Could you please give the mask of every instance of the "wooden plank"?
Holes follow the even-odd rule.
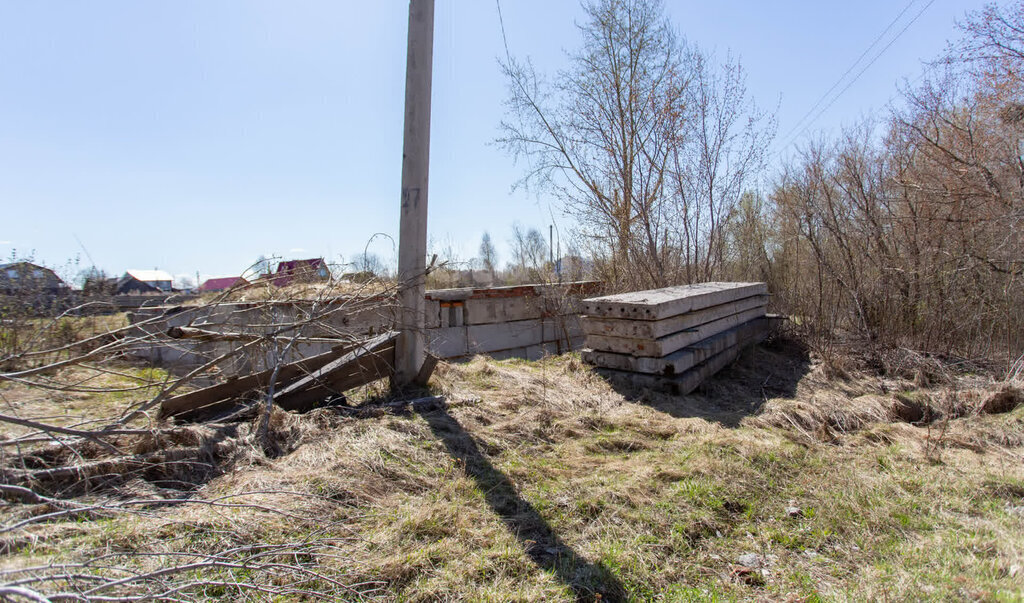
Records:
[[[704,362],[678,375],[672,377],[628,372],[602,368],[596,369],[598,373],[610,379],[631,387],[635,387],[668,393],[674,395],[686,395],[690,393],[708,378],[727,366],[735,360],[744,349],[762,340],[768,335],[769,330],[764,330],[753,336],[742,343],[728,348],[712,356]]]
[[[212,386],[166,399],[161,404],[160,416],[190,419],[198,415],[218,412],[232,408],[236,398],[254,390],[268,387],[274,369],[268,370],[234,379]],[[336,347],[325,353],[284,365],[279,369],[275,386],[286,383],[318,369],[348,353],[354,346],[346,345]]]
[[[737,346],[754,337],[760,337],[769,331],[770,327],[768,318],[760,317],[749,321],[706,339],[681,349],[663,358],[651,358],[585,349],[581,355],[584,362],[605,368],[649,374],[670,376],[680,374],[686,371],[731,347]]]
[[[182,339],[209,342],[235,342],[240,341],[247,342],[271,339],[282,342],[295,341],[303,343],[323,343],[344,344],[345,340],[334,337],[298,337],[286,335],[280,335],[272,337],[265,335],[249,333],[213,331],[194,327],[181,326],[172,326],[166,330],[166,335],[173,339]]]
[[[603,335],[634,338],[653,339],[694,327],[757,307],[766,305],[768,300],[767,295],[757,295],[717,305],[656,321],[596,317],[586,316],[582,317],[582,324],[584,332],[589,335]]]
[[[655,339],[628,338],[592,335],[587,335],[587,347],[596,350],[644,357],[661,358],[685,347],[696,343],[753,319],[765,316],[764,307],[758,307],[695,327]]]
[[[370,354],[355,368],[349,367],[336,371],[330,375],[329,381],[318,384],[314,387],[293,393],[274,401],[286,410],[306,412],[322,405],[331,398],[336,398],[343,395],[345,391],[379,380],[392,377],[394,372],[394,344]]]
[[[329,397],[340,395],[347,390],[393,374],[394,368],[394,353],[397,333],[389,332],[374,338],[343,356],[282,389],[274,395],[274,401],[283,408],[290,410],[308,410]]]
[[[429,353],[426,356],[424,363],[414,381],[414,385],[421,387],[427,387],[430,378],[436,368],[439,361],[438,357]]]
[[[609,317],[637,320],[659,320],[712,306],[726,303],[751,296],[768,294],[766,283],[740,283],[710,282],[705,283],[613,295],[587,299],[583,301],[583,313],[590,316]]]

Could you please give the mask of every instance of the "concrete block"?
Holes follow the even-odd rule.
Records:
[[[581,324],[580,317],[572,315],[565,315],[548,318],[543,321],[543,341],[547,342],[578,338],[584,337],[584,332]]]
[[[455,358],[465,356],[471,353],[468,341],[466,327],[449,327],[427,330],[427,348],[431,353],[440,358]]]
[[[440,301],[427,299],[425,303],[425,328],[430,329],[439,328],[441,325],[441,316]]]
[[[625,318],[637,320],[658,320],[756,295],[767,295],[766,283],[736,283],[710,282],[706,283],[613,295],[587,299],[583,301],[583,310],[586,315],[592,316]]]
[[[468,345],[471,353],[486,353],[539,344],[543,342],[543,328],[540,321],[532,320],[528,320],[484,325],[472,325],[465,327],[468,334]]]
[[[705,361],[682,373],[671,377],[621,371],[602,368],[597,369],[598,373],[612,380],[631,387],[636,387],[668,393],[674,395],[687,395],[697,388],[708,378],[734,361],[744,349],[763,339],[767,330],[740,345],[730,347],[712,356]]]
[[[749,340],[762,338],[771,329],[768,318],[756,318],[738,326],[679,350],[663,358],[638,357],[628,354],[622,354],[586,349],[581,355],[584,362],[605,368],[649,374],[671,376],[680,374],[707,360],[713,356],[737,345],[745,345]]]
[[[485,354],[495,360],[505,360],[513,358],[527,358],[527,352],[528,348],[524,347],[519,347],[506,350],[499,350]]]
[[[466,299],[465,304],[465,325],[482,325],[541,318],[543,309],[540,298],[533,296],[521,297],[493,298]]]
[[[691,328],[751,309],[765,306],[768,300],[767,296],[759,295],[721,304],[656,321],[595,317],[587,316],[582,319],[583,329],[587,334],[648,339],[653,339]]]
[[[587,346],[595,350],[653,358],[660,358],[693,344],[758,317],[764,317],[764,307],[758,307],[689,329],[654,339],[631,338],[591,335],[587,335]]]

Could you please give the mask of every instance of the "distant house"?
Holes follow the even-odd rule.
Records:
[[[326,262],[321,258],[283,261],[278,264],[276,272],[269,276],[274,285],[281,287],[298,282],[311,282],[328,280],[331,274]]]
[[[208,279],[201,284],[199,288],[199,293],[216,292],[223,291],[229,289],[246,285],[248,281],[241,277],[234,276],[230,277],[220,277]]]
[[[167,272],[159,270],[142,270],[130,269],[116,283],[116,294],[133,294],[171,292],[172,288],[173,277]]]
[[[9,295],[32,294],[57,294],[69,290],[65,282],[51,269],[24,261],[0,264],[0,293]]]

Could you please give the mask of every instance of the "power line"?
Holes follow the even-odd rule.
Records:
[[[77,235],[78,234],[72,233],[75,239],[85,254],[90,263],[92,268],[96,267],[95,263],[89,252],[84,245]]]
[[[860,77],[869,68],[913,25],[934,2],[936,0],[930,0],[914,17],[911,21],[907,23],[893,39],[845,86],[807,125],[800,133],[797,138],[803,135],[804,132],[845,93]]]
[[[827,110],[832,107],[837,100],[875,63],[927,10],[933,4],[935,0],[930,0],[877,54],[859,71],[849,83],[833,97],[831,101],[814,116],[798,134],[788,140],[775,154],[776,158],[780,154],[802,136]]]
[[[508,44],[504,22],[500,4],[500,0],[495,0],[496,4],[499,21],[502,37],[506,58],[510,66],[511,64],[511,57]]]
[[[816,102],[807,112],[782,138],[787,141],[791,134],[797,131],[807,118],[811,116],[814,112],[857,66],[883,38],[918,0],[910,0],[899,13],[835,82]]]

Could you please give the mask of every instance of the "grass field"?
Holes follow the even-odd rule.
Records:
[[[617,391],[572,355],[535,362],[477,359],[465,364],[442,364],[430,386],[447,401],[399,411],[369,407],[355,414],[321,409],[302,417],[278,412],[272,427],[284,455],[269,460],[249,442],[243,425],[213,471],[192,482],[188,503],[147,506],[6,530],[4,568],[84,562],[81,572],[112,576],[125,570],[145,572],[214,555],[237,562],[203,567],[168,581],[190,582],[184,599],[287,600],[269,591],[244,591],[240,584],[294,584],[330,599],[431,600],[646,600],[669,601],[968,600],[1017,601],[1024,597],[1024,408],[996,414],[977,412],[1000,386],[966,375],[953,384],[920,389],[910,381],[853,375],[837,380],[794,345],[776,344],[753,350],[691,397],[674,398]],[[141,475],[83,494],[78,500],[120,503],[141,496],[183,498],[182,490]],[[912,403],[947,410],[947,418],[916,426],[899,420],[899,407]],[[246,566],[256,547],[287,546],[289,563],[256,571]],[[12,504],[3,508],[7,526],[39,510]],[[2,399],[18,397],[17,387],[0,386]],[[68,402],[54,397],[54,414]],[[295,565],[314,570],[296,577]],[[243,502],[219,506],[198,501]]]

